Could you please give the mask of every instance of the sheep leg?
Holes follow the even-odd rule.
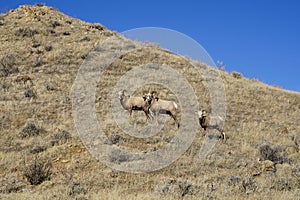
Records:
[[[154,120],[154,114],[150,109],[149,111],[149,115],[150,113],[151,120]]]
[[[216,129],[220,132],[221,136],[222,141],[223,140],[226,139],[225,132],[221,129],[217,127]]]
[[[173,120],[174,118],[175,123],[175,127],[178,128],[179,127],[178,122],[178,121],[175,115],[172,115]]]
[[[156,121],[156,126],[160,125],[158,123],[158,113],[154,113],[155,123]]]
[[[224,131],[221,132],[222,136],[222,139],[226,141],[226,136]]]
[[[149,113],[148,115],[147,111],[144,110],[144,112],[146,116],[146,121],[150,120]]]
[[[129,111],[129,115],[131,119],[132,112],[132,109],[127,110]]]
[[[175,127],[178,128],[179,128],[178,120],[177,119],[176,114],[175,114],[171,112],[170,114],[173,119],[174,119],[175,123]]]

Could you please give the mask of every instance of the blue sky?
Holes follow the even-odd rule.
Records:
[[[172,29],[187,35],[202,45],[215,62],[219,60],[225,64],[225,70],[230,72],[235,71],[241,72],[244,76],[251,78],[255,78],[267,84],[279,86],[283,88],[300,92],[300,11],[300,1],[294,0],[206,0],[177,1],[161,0],[143,1],[139,0],[116,1],[112,0],[108,1],[93,1],[89,0],[81,1],[64,1],[44,0],[40,1],[32,0],[0,0],[0,10],[1,12],[18,7],[23,4],[33,4],[39,2],[54,7],[68,15],[75,17],[88,22],[99,22],[111,30],[122,32],[131,29],[143,27],[159,27]]]

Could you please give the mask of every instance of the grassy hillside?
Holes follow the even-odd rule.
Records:
[[[196,135],[189,149],[177,160],[165,168],[150,173],[129,173],[115,170],[107,166],[94,157],[85,147],[76,129],[72,112],[72,87],[80,67],[93,49],[99,44],[113,37],[119,37],[117,33],[108,30],[100,24],[89,24],[64,15],[55,9],[41,5],[23,6],[0,16],[0,111],[0,199],[179,199],[300,199],[300,94],[264,84],[256,80],[244,78],[237,72],[232,73],[221,71],[201,63],[196,63],[204,72],[211,73],[220,72],[226,93],[226,121],[225,128],[227,141],[218,141],[207,157],[201,160],[198,156],[202,143],[205,139],[205,131],[198,126]],[[110,105],[112,99],[117,99],[117,94],[111,94],[116,84],[126,73],[140,65],[154,62],[163,66],[171,66],[190,83],[199,103],[198,107],[211,110],[210,92],[207,85],[208,81],[197,72],[188,58],[173,54],[154,45],[134,43],[138,46],[148,45],[149,48],[135,49],[117,58],[108,66],[100,79],[93,83],[96,87],[95,96],[96,117],[103,126],[103,131],[111,144],[135,152],[154,152],[169,143],[176,134],[172,118],[166,117],[166,124],[157,135],[147,138],[136,138],[125,133],[114,121]],[[158,84],[151,84],[147,82],[135,91],[134,96],[142,95],[143,91],[151,89],[158,91],[161,98],[178,102],[178,96],[168,88]],[[140,127],[147,125],[144,113],[134,112],[128,123]],[[178,117],[183,119],[180,107]]]

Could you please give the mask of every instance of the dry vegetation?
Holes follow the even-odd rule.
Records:
[[[151,173],[133,174],[113,170],[97,160],[86,150],[77,134],[73,121],[70,91],[80,65],[92,49],[100,42],[116,34],[99,24],[88,24],[61,14],[55,9],[40,5],[20,7],[0,16],[0,137],[0,199],[217,199],[300,199],[300,94],[265,85],[256,80],[247,79],[237,72],[229,73],[220,70],[225,86],[227,99],[227,112],[225,130],[228,138],[226,142],[218,142],[207,158],[199,160],[198,155],[205,133],[199,126],[197,134],[190,148],[176,161],[166,168]],[[153,45],[153,48],[133,51],[117,59],[106,70],[102,79],[97,82],[96,95],[96,107],[98,120],[103,123],[106,136],[115,145],[124,147],[136,151],[154,151],[169,142],[176,133],[171,119],[167,118],[166,124],[161,132],[153,137],[145,139],[139,139],[127,135],[115,124],[108,106],[112,97],[110,92],[120,77],[135,66],[154,61],[163,64],[171,65],[188,80],[196,94],[202,107],[209,108],[209,94],[204,80],[189,63],[187,59],[177,56]],[[177,101],[176,96],[164,86],[146,84],[134,93],[141,96],[143,89],[153,89],[160,91],[161,98]],[[144,114],[134,112],[130,122],[143,126],[145,122]],[[201,63],[202,68],[208,71],[216,70]]]

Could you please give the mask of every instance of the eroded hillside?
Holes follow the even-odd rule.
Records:
[[[198,155],[205,136],[205,131],[198,126],[196,135],[187,151],[176,161],[164,168],[154,172],[144,173],[128,173],[115,170],[98,161],[85,147],[76,129],[72,112],[72,87],[80,67],[93,49],[99,44],[113,37],[123,38],[117,34],[108,30],[100,24],[89,24],[64,15],[55,9],[40,5],[20,7],[0,16],[0,87],[1,91],[0,102],[0,159],[0,199],[180,199],[300,199],[300,97],[298,93],[263,84],[257,80],[243,78],[241,74],[221,71],[201,63],[196,63],[204,72],[211,73],[219,72],[224,85],[226,98],[226,119],[225,128],[227,141],[218,141],[207,157],[201,160]],[[162,66],[171,66],[190,83],[199,103],[199,108],[211,109],[210,91],[207,86],[208,80],[197,72],[188,58],[173,54],[154,45],[135,42],[132,50],[114,60],[106,69],[101,78],[95,82],[95,103],[96,117],[102,124],[109,144],[139,152],[154,152],[169,143],[176,134],[172,119],[167,117],[165,126],[156,136],[147,138],[135,138],[125,133],[116,123],[111,112],[110,102],[119,95],[111,93],[119,79],[129,71],[149,62],[154,62]],[[160,97],[178,102],[178,96],[162,85],[146,83],[133,94],[142,95],[145,90],[158,90]],[[147,123],[142,113],[135,112],[128,123],[143,127]],[[126,158],[113,157],[115,162],[126,162]],[[111,51],[118,51],[118,47],[112,46]],[[179,107],[179,119],[183,118]],[[144,45],[148,48],[136,48]]]

